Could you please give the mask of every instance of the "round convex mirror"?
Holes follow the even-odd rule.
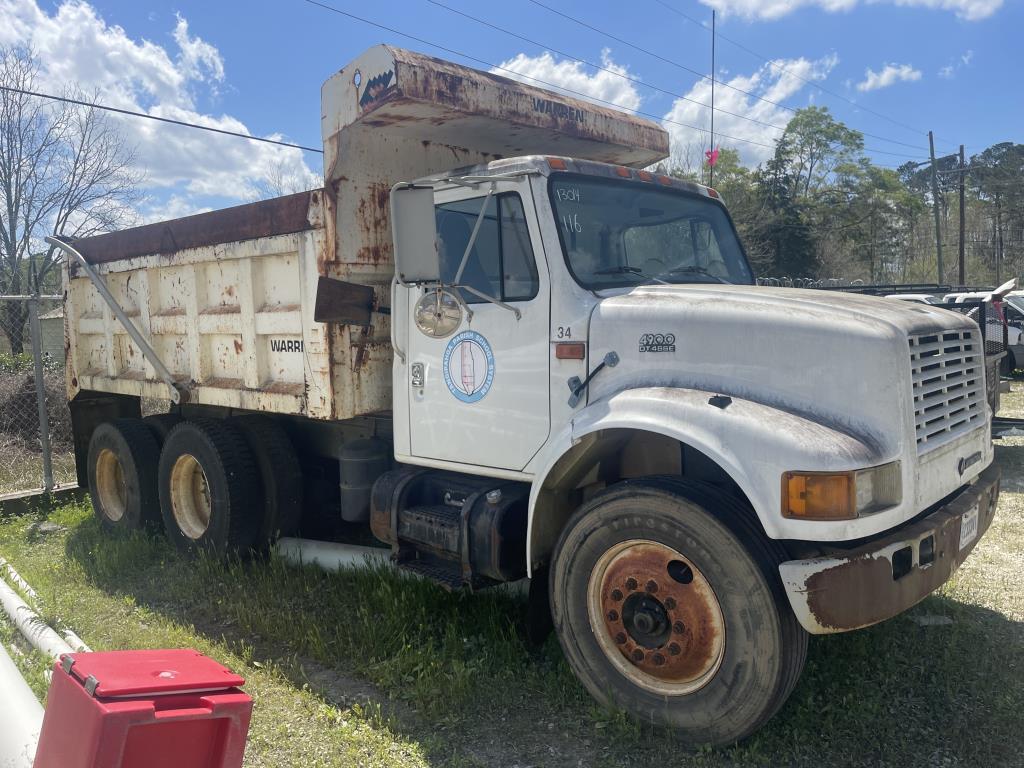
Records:
[[[442,289],[434,289],[426,292],[417,303],[415,310],[415,322],[418,329],[427,336],[435,338],[444,338],[455,332],[461,324],[462,318],[462,307],[456,298],[449,292]]]

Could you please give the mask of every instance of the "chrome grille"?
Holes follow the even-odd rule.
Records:
[[[984,350],[977,331],[966,329],[909,336],[909,345],[913,387],[913,399],[918,453],[922,454],[982,424],[985,412],[984,367]]]

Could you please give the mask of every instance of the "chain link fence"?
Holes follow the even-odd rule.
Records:
[[[0,495],[35,490],[51,490],[76,482],[70,413],[65,392],[65,353],[62,297],[0,296]]]

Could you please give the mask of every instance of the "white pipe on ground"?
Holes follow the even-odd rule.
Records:
[[[6,574],[12,584],[18,587],[27,598],[35,603],[37,609],[41,603],[36,592],[4,558],[0,556],[0,567]],[[60,630],[60,634],[72,648],[75,652],[92,652],[89,647],[76,633],[69,629]]]
[[[374,564],[387,561],[390,556],[390,549],[357,546],[331,542],[286,537],[278,540],[276,547],[277,554],[288,563],[295,565],[316,565],[327,570],[338,570],[344,567],[364,567],[369,564]]]
[[[276,553],[291,565],[316,565],[327,570],[335,571],[345,567],[363,567],[389,561],[391,551],[385,548],[365,547],[325,541],[285,537],[278,540],[276,547]],[[524,579],[503,585],[510,594],[526,596],[529,588],[529,579]]]
[[[0,579],[0,604],[21,633],[34,647],[57,660],[61,654],[74,652],[73,648],[39,617],[6,582]]]
[[[0,644],[0,717],[0,768],[32,768],[43,717],[43,709],[4,647]]]

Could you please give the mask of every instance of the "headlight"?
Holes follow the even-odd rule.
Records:
[[[900,503],[902,496],[900,461],[862,470],[841,472],[785,472],[782,477],[782,512],[784,517],[797,519],[827,521],[833,520],[854,519],[861,515],[873,513]]]

